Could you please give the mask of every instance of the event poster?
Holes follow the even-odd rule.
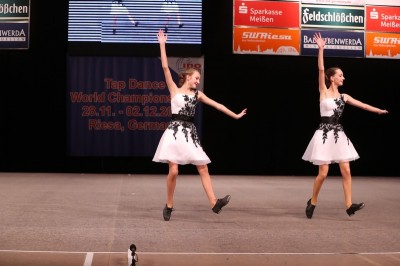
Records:
[[[69,56],[68,61],[67,112],[67,150],[69,156],[152,156],[155,152],[162,134],[167,127],[171,116],[170,97],[159,58],[135,57],[89,57]],[[169,58],[169,65],[174,78],[178,83],[178,73],[185,68],[197,68],[204,76],[203,57],[197,58]],[[201,114],[202,106],[198,105],[195,120],[199,135],[201,136]],[[202,80],[198,88],[202,91]]]

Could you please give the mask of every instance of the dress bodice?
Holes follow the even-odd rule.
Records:
[[[120,3],[116,2],[118,1],[113,1],[111,5],[110,15],[128,15],[129,13],[127,8],[124,4]]]
[[[171,113],[173,114],[186,115],[184,116],[194,117],[195,113],[195,109],[198,102],[198,91],[196,90],[194,95],[180,94],[176,94],[171,100]]]
[[[327,98],[323,99],[320,103],[320,113],[321,117],[335,117],[338,119],[341,117],[344,109],[345,103],[343,98],[343,94],[338,98]]]
[[[304,153],[302,158],[307,161],[309,161],[316,165],[321,165],[353,161],[359,158],[358,154],[350,140],[345,133],[341,122],[345,105],[344,95],[340,95],[338,98],[326,98],[320,101],[320,111],[321,119],[318,128],[317,128]]]
[[[323,99],[320,103],[320,107],[321,121],[319,125],[319,129],[323,131],[323,137],[324,143],[327,138],[327,134],[330,130],[334,132],[334,136],[336,141],[338,140],[339,136],[338,132],[343,131],[343,127],[341,123],[341,119],[344,109],[345,103],[343,95],[339,96],[341,97],[335,98],[327,98]]]

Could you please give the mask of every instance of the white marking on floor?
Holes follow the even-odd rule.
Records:
[[[131,251],[132,250],[128,249],[128,266],[131,266],[132,258]]]
[[[86,257],[85,259],[84,266],[90,266],[92,265],[93,257],[93,252],[88,252],[87,254],[86,252]]]
[[[326,252],[318,253],[306,253],[308,252],[300,253],[259,253],[210,253],[198,252],[200,253],[194,252],[136,252],[138,255],[143,254],[148,254],[171,255],[346,255],[344,254],[353,255],[393,255],[400,254],[400,252],[371,252],[349,253],[339,253],[341,252],[335,253]],[[39,251],[17,250],[0,250],[0,252],[9,252],[32,253],[54,253],[69,254],[67,253],[76,254],[86,254],[90,253],[95,254],[107,253],[112,254],[121,254],[125,252],[111,252],[107,251],[101,252],[102,251],[92,252],[85,252],[63,251]],[[128,253],[128,257],[132,258],[130,249]]]

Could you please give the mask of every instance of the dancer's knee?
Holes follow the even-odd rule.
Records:
[[[170,165],[169,167],[169,171],[168,176],[172,178],[176,178],[178,175],[179,174],[178,165]]]
[[[197,169],[200,175],[207,173],[208,173],[208,169],[207,165],[197,165]]]

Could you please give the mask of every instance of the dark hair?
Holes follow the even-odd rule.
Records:
[[[188,68],[184,70],[179,74],[179,79],[178,86],[181,87],[184,83],[186,80],[187,75],[191,76],[192,75],[196,72],[200,73],[201,72],[197,69],[193,68]]]
[[[335,72],[341,68],[338,67],[330,67],[332,68],[328,68],[325,72],[325,83],[327,88],[329,88],[331,84],[330,76],[331,77],[333,76],[337,73]]]

